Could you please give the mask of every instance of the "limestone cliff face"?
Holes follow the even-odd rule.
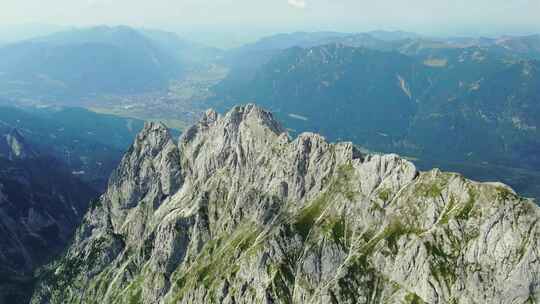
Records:
[[[175,146],[165,126],[148,123],[110,180],[109,189],[90,210],[66,254],[43,272],[32,303],[535,303],[540,301],[540,251],[539,208],[531,201],[521,198],[504,184],[472,182],[457,174],[437,171],[418,172],[413,164],[395,155],[363,155],[350,143],[329,144],[320,135],[305,133],[293,141],[269,113],[253,105],[235,108],[223,116],[209,110],[196,125],[187,130]]]

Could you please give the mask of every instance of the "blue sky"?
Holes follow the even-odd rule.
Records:
[[[137,26],[183,29],[187,30],[191,29],[244,31],[282,31],[315,30],[361,31],[379,29],[399,29],[429,34],[449,34],[453,35],[540,32],[540,0],[450,0],[309,0],[46,0],[0,0],[0,25],[30,23],[39,23],[69,25],[122,24]]]

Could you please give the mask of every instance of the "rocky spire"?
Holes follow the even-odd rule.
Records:
[[[104,196],[105,201],[110,205],[111,212],[115,215],[112,219],[116,229],[120,229],[121,223],[130,210],[138,206],[142,203],[147,204],[153,209],[157,209],[164,199],[178,191],[182,183],[180,164],[179,151],[168,130],[163,124],[150,122],[145,124],[143,129],[136,138],[134,143],[123,158],[119,166],[113,173],[110,179],[108,189]]]

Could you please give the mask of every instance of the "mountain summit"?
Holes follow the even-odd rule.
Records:
[[[395,155],[364,155],[350,143],[331,144],[318,134],[305,133],[292,140],[270,113],[253,105],[234,108],[224,115],[209,111],[175,143],[163,124],[147,124],[110,179],[109,188],[99,201],[93,204],[65,255],[43,272],[31,303],[480,303],[533,303],[540,300],[539,208],[531,201],[521,198],[507,186],[497,183],[476,183],[456,174],[438,171],[419,172],[412,163]]]

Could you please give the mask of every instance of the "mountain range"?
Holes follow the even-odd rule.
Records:
[[[107,191],[91,206],[66,253],[40,272],[32,303],[478,303],[536,303],[540,298],[539,279],[540,209],[533,201],[519,197],[512,189],[502,183],[477,183],[457,174],[433,170],[422,173],[410,162],[394,154],[376,155],[363,153],[349,142],[329,143],[319,134],[303,133],[293,139],[270,113],[253,105],[235,107],[223,116],[208,110],[199,122],[185,131],[177,144],[163,124],[147,123],[111,177]]]
[[[0,105],[0,125],[0,303],[67,303],[535,303],[540,300],[538,263],[539,211],[533,200],[519,195],[540,198],[540,138],[538,132],[540,112],[540,36],[464,37],[437,38],[402,32],[337,33],[333,32],[278,34],[230,51],[195,44],[169,32],[120,26],[71,29],[0,46]],[[210,109],[190,128],[191,120],[173,121],[184,129],[178,142],[173,138],[179,134],[159,123],[144,123],[142,119],[194,117],[206,106],[217,107],[221,115]],[[273,111],[275,115],[255,105],[235,106],[250,100]],[[83,106],[124,117],[96,113],[72,106]],[[462,173],[446,173],[433,166]]]
[[[103,26],[69,30],[6,45],[0,47],[0,87],[3,97],[22,100],[80,105],[81,100],[96,99],[109,94],[120,94],[127,95],[167,89],[171,80],[181,78],[194,62],[213,55],[212,49],[185,42],[172,33],[147,30],[136,30],[126,26],[112,27]]]
[[[495,39],[450,39],[443,41],[427,40],[423,38],[408,38],[404,40],[380,40],[366,34],[333,38],[337,41],[327,45],[328,38],[322,39],[322,45],[304,46],[305,38],[300,40],[299,46],[277,50],[263,40],[257,48],[266,50],[259,53],[259,61],[253,58],[246,64],[232,65],[230,74],[214,88],[217,96],[209,103],[223,110],[239,102],[252,101],[273,110],[287,127],[298,132],[307,131],[320,132],[331,140],[350,140],[369,150],[383,152],[396,152],[421,160],[425,168],[436,167],[458,168],[450,163],[471,164],[472,178],[489,175],[477,165],[489,165],[523,169],[531,173],[508,176],[506,181],[531,196],[539,197],[540,189],[531,188],[530,177],[538,181],[539,162],[536,156],[540,146],[538,100],[540,95],[539,54],[534,42],[540,42],[540,36],[515,37]]]
[[[351,33],[331,32],[299,32],[278,34],[261,38],[256,42],[247,44],[233,50],[233,52],[249,52],[275,50],[282,50],[294,47],[306,48],[336,43],[354,47],[366,47],[375,49],[398,50],[411,54],[411,50],[427,50],[434,49],[479,47],[488,48],[496,48],[500,52],[511,53],[538,58],[540,49],[540,34],[520,36],[478,37],[432,37],[409,32],[397,31],[372,31],[370,32]]]
[[[270,36],[239,48],[225,51],[192,43],[173,33],[149,29],[135,29],[121,26],[73,29],[0,47],[0,59],[1,96],[18,103],[83,105],[109,113],[144,119],[165,120],[180,128],[188,126],[205,107],[215,107],[222,111],[236,104],[252,101],[271,109],[287,127],[298,132],[307,131],[319,132],[331,140],[351,140],[366,149],[377,152],[397,152],[412,158],[421,169],[437,167],[466,173],[470,177],[485,180],[501,179],[527,196],[540,197],[540,173],[538,157],[539,138],[537,133],[538,63],[540,56],[540,36],[462,37],[429,37],[406,32],[373,31],[364,33],[302,32]],[[74,56],[66,56],[57,50],[65,50]],[[101,185],[105,184],[106,176],[101,176]]]

